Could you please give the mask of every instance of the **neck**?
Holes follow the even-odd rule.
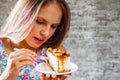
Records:
[[[29,46],[26,42],[26,41],[23,40],[23,41],[17,44],[16,44],[12,42],[10,42],[11,46],[12,49],[16,48],[21,49],[22,48],[29,49],[37,53],[39,50],[39,48],[33,48]]]

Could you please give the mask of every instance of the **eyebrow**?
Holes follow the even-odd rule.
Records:
[[[39,17],[36,18],[39,20],[43,20],[45,22],[49,22],[43,18]],[[59,25],[61,23],[54,23],[56,24],[52,24],[55,25]]]
[[[42,20],[46,22],[47,22],[44,18],[38,17],[37,18],[38,20]]]

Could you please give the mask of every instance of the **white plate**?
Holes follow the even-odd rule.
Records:
[[[41,64],[36,65],[35,69],[39,72],[43,73],[50,74],[62,75],[71,73],[77,71],[78,67],[76,64],[72,63],[70,64],[71,72],[66,72],[60,73],[54,72],[48,64],[44,63],[39,63]]]

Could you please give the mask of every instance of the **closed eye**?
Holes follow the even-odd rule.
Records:
[[[55,29],[59,26],[55,24],[56,25],[52,25],[51,28]]]
[[[44,24],[44,22],[42,21],[36,20],[36,23],[40,24]]]

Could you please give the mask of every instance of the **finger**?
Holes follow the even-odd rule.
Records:
[[[13,59],[11,58],[15,57],[15,53],[13,52],[11,52],[9,56],[9,59]]]
[[[23,54],[23,58],[27,57],[31,57],[34,61],[35,59],[35,57],[31,54],[25,51],[18,51],[16,52],[12,52],[11,55],[12,55],[11,58],[16,58],[14,57],[22,56]]]
[[[27,54],[36,55],[36,53],[31,50],[27,49],[22,48],[24,49],[19,49],[14,52],[18,53],[21,52]]]
[[[46,80],[51,80],[51,75],[50,74],[46,74]]]
[[[57,80],[65,80],[66,79],[68,75],[58,75],[57,78]]]
[[[18,63],[17,66],[19,68],[24,67],[22,66],[32,65],[30,66],[35,66],[33,62],[29,61],[25,61],[21,62],[16,62]]]
[[[10,60],[8,60],[12,62],[12,66],[13,65],[18,68],[28,65],[30,65],[34,67],[35,65],[34,66],[34,61],[30,58],[29,57],[25,58],[22,57],[24,56],[19,56],[14,58]]]
[[[57,77],[54,73],[52,76],[51,74],[52,80],[57,80]]]
[[[45,80],[45,74],[41,73],[40,74],[41,80]]]
[[[68,76],[69,75],[63,75],[61,78],[61,80],[65,80]]]
[[[16,56],[23,55],[25,57],[30,57],[34,60],[35,60],[35,56],[29,53],[25,52],[22,53],[21,51],[21,53]]]
[[[26,61],[30,61],[34,62],[34,60],[30,57],[22,55],[18,56],[14,58],[13,57],[13,61],[18,62]]]

